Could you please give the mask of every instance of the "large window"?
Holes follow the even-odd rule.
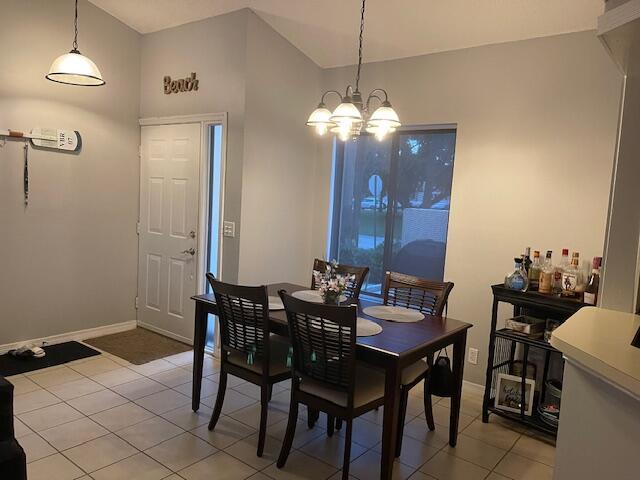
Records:
[[[384,272],[391,270],[434,280],[442,280],[443,276],[453,169],[456,130],[450,129],[422,129],[397,131],[381,142],[371,135],[363,135],[352,141],[336,142],[332,216],[329,255],[342,263],[370,267],[370,272],[363,291],[373,294],[380,294]]]

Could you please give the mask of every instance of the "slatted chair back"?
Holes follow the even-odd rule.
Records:
[[[235,353],[247,358],[247,364],[260,361],[263,368],[263,374],[267,375],[269,371],[269,330],[268,297],[266,286],[243,286],[230,284],[218,281],[212,274],[207,273],[207,278],[213,290],[219,311],[221,346],[223,354]]]
[[[352,266],[344,264],[337,264],[336,273],[346,276],[350,275],[354,275],[353,280],[348,281],[346,286],[345,295],[350,298],[355,300],[359,298],[359,295],[366,278],[369,271],[369,267],[364,267]],[[326,271],[328,262],[317,258],[314,261],[313,270],[323,273]],[[319,287],[316,283],[315,275],[312,275],[312,283],[311,288],[315,290]]]
[[[306,378],[320,383],[326,388],[346,393],[348,407],[352,407],[355,379],[356,357],[356,307],[319,304],[304,301],[289,295],[284,291],[279,291],[286,311],[293,353],[293,373],[304,382]]]
[[[409,275],[393,272],[386,272],[383,293],[383,300],[385,305],[400,306],[417,310],[424,314],[440,316],[443,312],[447,303],[448,297],[454,286],[453,282],[444,282],[432,281]]]

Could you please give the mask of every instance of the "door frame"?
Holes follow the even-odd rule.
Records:
[[[215,113],[139,118],[139,127],[199,123],[201,131],[201,143],[199,155],[199,176],[197,242],[196,274],[197,278],[196,287],[196,294],[204,294],[206,286],[206,277],[207,239],[208,235],[207,226],[207,221],[209,217],[210,169],[210,138],[208,132],[210,125],[222,125],[221,141],[220,190],[220,208],[218,254],[218,272],[215,272],[217,279],[222,277],[223,226],[225,206],[225,182],[227,143],[227,112]],[[138,220],[139,221],[140,206],[139,205]]]

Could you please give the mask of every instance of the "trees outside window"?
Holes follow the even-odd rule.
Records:
[[[442,280],[443,274],[456,138],[456,129],[417,129],[397,131],[381,142],[369,135],[362,135],[354,140],[336,143],[335,154],[334,190],[330,250],[330,257],[347,264],[369,266],[370,274],[363,290],[371,294],[380,294],[384,271],[391,270],[435,280]]]

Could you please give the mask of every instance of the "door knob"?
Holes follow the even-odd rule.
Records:
[[[190,238],[195,239],[196,235],[196,232],[193,230],[191,230],[188,235]]]
[[[180,253],[184,254],[188,254],[192,256],[194,256],[196,252],[196,250],[192,247],[186,250],[184,250]]]

